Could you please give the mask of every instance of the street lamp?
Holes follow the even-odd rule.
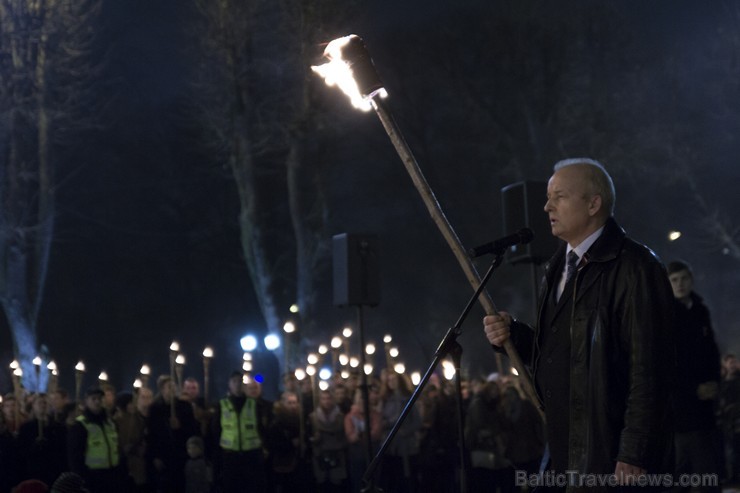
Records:
[[[254,351],[257,347],[257,340],[254,335],[248,334],[241,338],[240,342],[241,348],[242,346],[243,351],[248,352]]]

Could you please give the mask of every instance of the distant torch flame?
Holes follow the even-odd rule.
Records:
[[[368,111],[373,108],[370,100],[377,95],[384,98],[387,94],[375,70],[368,52],[361,38],[354,34],[331,41],[327,46],[324,52],[324,56],[330,62],[317,66],[311,66],[312,70],[321,76],[329,86],[338,86],[350,99],[351,103],[354,107],[364,111]]]

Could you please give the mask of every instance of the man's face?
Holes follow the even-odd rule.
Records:
[[[170,402],[173,397],[175,393],[175,389],[174,382],[169,380],[162,385],[161,392],[162,397],[166,402]]]
[[[586,173],[581,165],[572,165],[557,170],[549,180],[547,190],[547,201],[544,208],[549,217],[552,234],[573,246],[577,246],[595,230],[593,226],[597,223],[594,216],[600,211],[601,200],[600,196],[589,196],[586,180]]]
[[[675,272],[669,275],[669,278],[675,299],[684,300],[688,298],[693,289],[693,278],[691,274],[688,270],[680,270],[682,271]]]
[[[33,404],[33,408],[34,414],[37,419],[43,418],[48,412],[48,401],[47,396],[43,395],[38,395],[35,399]]]
[[[261,393],[261,387],[259,383],[253,380],[246,384],[245,388],[245,392],[248,397],[256,399],[256,398],[260,397]]]
[[[137,408],[141,414],[146,415],[148,409],[151,405],[153,401],[153,394],[150,388],[139,388],[139,393],[137,398],[136,403]]]
[[[243,387],[244,385],[241,377],[234,376],[230,378],[228,384],[229,394],[236,396],[241,396],[244,392]]]
[[[67,401],[60,392],[54,392],[50,394],[49,401],[52,411],[59,412],[63,408]]]
[[[103,408],[102,403],[102,396],[98,394],[94,394],[85,398],[85,405],[90,412],[95,415],[100,414]]]
[[[298,412],[299,402],[297,396],[294,394],[285,394],[282,399],[283,405],[285,409],[292,412]]]
[[[321,393],[320,398],[319,404],[321,408],[325,411],[329,411],[334,408],[335,403],[334,399],[332,395],[328,393]]]
[[[188,400],[193,401],[198,397],[199,393],[199,385],[197,381],[193,380],[188,380],[184,382],[183,389],[183,397]]]

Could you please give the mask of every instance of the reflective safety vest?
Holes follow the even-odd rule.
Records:
[[[106,418],[102,427],[98,424],[89,422],[85,416],[81,415],[75,419],[87,429],[87,444],[85,458],[85,464],[90,469],[109,469],[117,466],[119,462],[118,437],[115,427],[111,421]]]
[[[247,451],[256,449],[261,447],[261,441],[258,433],[257,426],[256,403],[255,399],[247,398],[245,403],[242,407],[241,411],[237,413],[232,403],[228,398],[224,398],[220,402],[221,413],[220,418],[221,430],[220,445],[224,450],[235,451]]]

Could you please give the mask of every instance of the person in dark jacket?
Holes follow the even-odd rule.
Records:
[[[674,382],[676,474],[719,474],[719,463],[716,451],[720,449],[715,414],[720,384],[720,356],[712,328],[709,311],[700,296],[693,291],[694,278],[690,266],[681,260],[668,263],[667,271],[675,299],[675,329],[678,366]],[[719,486],[701,488],[697,491],[719,492]],[[689,491],[688,487],[676,491]]]
[[[602,165],[592,159],[578,158],[558,162],[548,184],[545,211],[549,217],[552,233],[564,242],[546,266],[539,296],[539,314],[536,329],[514,320],[510,314],[502,312],[484,317],[484,331],[490,343],[499,347],[509,338],[532,368],[534,383],[546,415],[549,471],[615,475],[616,481],[626,485],[642,481],[646,473],[670,472],[670,449],[672,442],[670,398],[668,394],[675,364],[675,351],[673,343],[673,299],[665,268],[651,250],[627,237],[613,217],[615,194],[612,180]],[[567,491],[578,490],[578,475],[568,475]]]
[[[18,448],[23,465],[23,479],[38,479],[49,485],[66,469],[67,463],[66,436],[66,426],[50,419],[48,412],[48,398],[46,394],[40,393],[35,395],[32,406],[33,418],[21,425],[17,439]]]
[[[117,432],[114,424],[105,412],[102,401],[104,393],[99,387],[91,387],[86,392],[83,412],[68,429],[68,458],[70,470],[82,477],[92,493],[113,493],[121,491],[123,476],[121,472]]]
[[[155,486],[158,491],[176,493],[184,492],[185,484],[184,470],[187,459],[186,443],[189,437],[200,435],[200,429],[190,404],[177,398],[175,385],[169,375],[161,375],[156,382],[159,393],[150,407],[146,425],[148,432],[147,445],[154,469],[153,473]]]

